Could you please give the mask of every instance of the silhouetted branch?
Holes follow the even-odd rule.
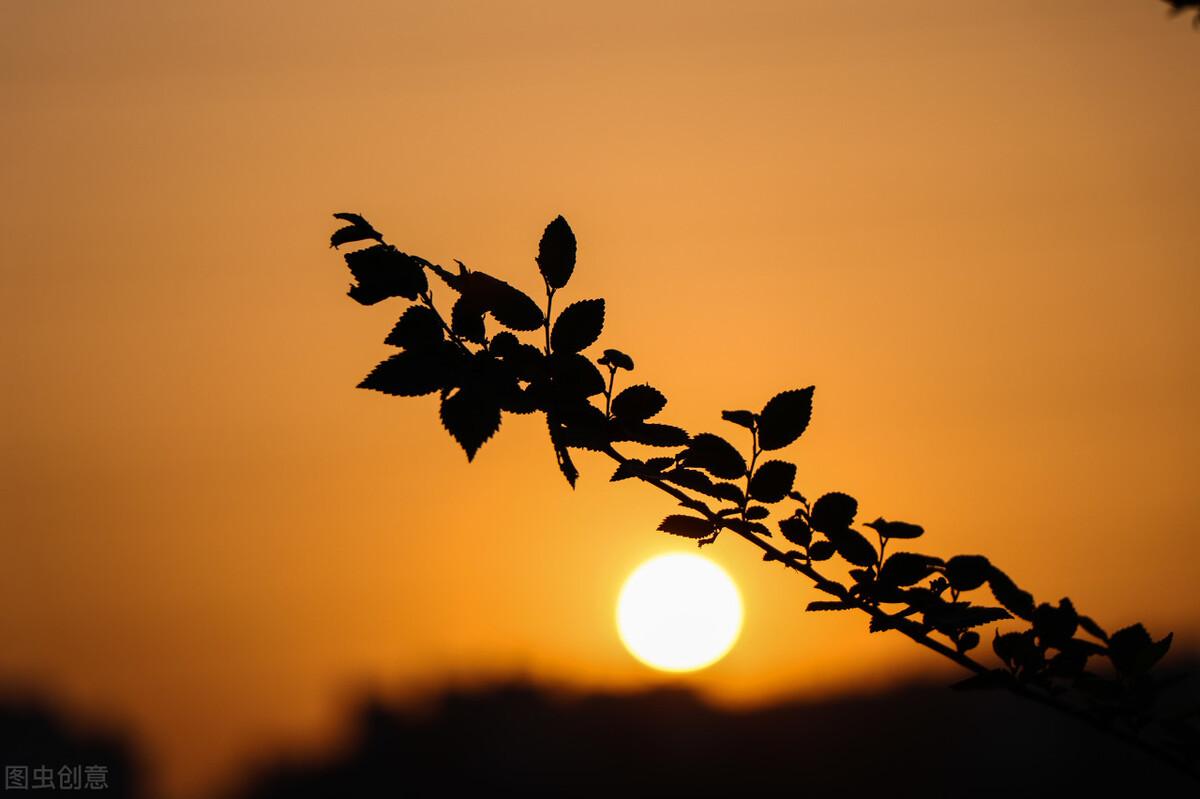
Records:
[[[727,530],[762,550],[765,561],[776,561],[801,574],[830,599],[810,602],[808,611],[855,610],[867,614],[871,632],[894,630],[973,673],[959,688],[1003,688],[1120,739],[1195,778],[1200,737],[1193,718],[1156,718],[1151,705],[1166,685],[1150,672],[1171,646],[1171,634],[1155,642],[1140,623],[1109,634],[1064,597],[1057,605],[1040,603],[982,555],[959,555],[947,559],[914,552],[887,552],[889,542],[917,539],[925,533],[921,526],[881,517],[861,525],[876,532],[878,548],[854,527],[859,508],[853,496],[832,491],[811,502],[794,488],[796,466],[773,455],[798,440],[811,422],[813,387],[782,391],[757,411],[726,410],[721,419],[750,433],[750,458],[721,436],[652,421],[668,403],[663,393],[648,384],[632,385],[615,394],[617,371],[634,371],[633,358],[612,348],[594,362],[583,354],[603,333],[605,306],[603,299],[578,300],[553,316],[554,298],[574,273],[576,254],[575,236],[561,215],[546,226],[536,260],[545,288],[545,311],[516,287],[459,263],[457,274],[394,248],[358,214],[337,214],[349,224],[332,235],[333,246],[366,241],[376,242],[344,256],[357,281],[348,294],[363,305],[398,296],[422,303],[408,308],[384,342],[402,349],[375,367],[359,386],[397,396],[441,395],[441,422],[470,458],[499,428],[503,413],[545,413],[557,465],[572,487],[579,475],[570,450],[587,449],[605,454],[618,464],[612,481],[636,478],[671,496],[691,514],[667,515],[657,529],[707,545]],[[993,636],[992,647],[1003,667],[989,668],[968,654],[983,641],[974,628],[1011,619],[1028,626]],[[424,273],[429,270],[457,294],[448,322],[436,307]],[[850,566],[847,585],[823,575],[814,564],[838,556]],[[793,503],[790,515],[778,514],[775,524],[792,549],[776,547],[766,522],[786,500]],[[644,459],[625,456],[615,448],[622,442],[671,452]],[[966,596],[986,585],[997,605],[975,604]],[[514,332],[542,331],[542,348],[521,341]],[[1087,669],[1092,656],[1108,660],[1108,675]],[[488,335],[487,318],[508,329]],[[603,394],[603,411],[591,400]]]

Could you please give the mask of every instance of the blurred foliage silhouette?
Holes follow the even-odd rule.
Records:
[[[1170,15],[1175,16],[1190,11],[1195,12],[1192,23],[1195,27],[1200,28],[1200,0],[1164,0],[1171,8]]]
[[[735,797],[744,796],[1035,797],[1182,795],[1195,785],[1184,775],[1158,768],[1145,756],[1057,715],[1038,711],[1036,718],[998,693],[953,694],[938,686],[914,685],[875,695],[777,704],[739,712],[712,707],[685,689],[658,689],[638,693],[573,695],[519,682],[485,688],[447,691],[426,705],[406,708],[371,699],[360,704],[341,749],[324,756],[261,761],[234,795],[239,799],[304,799],[311,797],[396,795],[411,796]]]
[[[0,754],[3,760],[4,793],[12,792],[16,795],[67,792],[93,793],[113,799],[130,799],[145,796],[144,763],[135,755],[132,743],[122,735],[107,728],[98,730],[37,698],[6,695],[0,699]]]
[[[811,501],[794,484],[797,468],[777,454],[800,439],[812,419],[813,386],[781,391],[756,410],[724,410],[720,416],[747,443],[744,451],[716,432],[695,433],[656,420],[667,404],[666,395],[646,383],[617,389],[618,373],[635,371],[634,358],[619,349],[606,349],[594,360],[582,353],[600,339],[605,319],[604,299],[580,299],[554,315],[555,300],[575,272],[578,241],[562,215],[546,226],[535,257],[545,291],[544,308],[517,287],[458,262],[454,271],[396,249],[361,215],[342,212],[334,216],[347,223],[332,235],[331,246],[371,242],[343,256],[356,281],[348,295],[365,306],[395,297],[412,301],[384,342],[401,349],[368,374],[359,387],[397,396],[440,395],[441,422],[471,460],[500,427],[503,414],[545,413],[555,461],[572,487],[580,476],[570,453],[581,448],[605,454],[618,464],[611,480],[638,479],[673,497],[687,512],[667,515],[657,529],[708,545],[726,530],[762,550],[764,559],[805,576],[826,598],[809,602],[808,611],[848,611],[866,614],[871,632],[895,630],[973,673],[955,687],[963,689],[1002,688],[1063,713],[1118,738],[1195,778],[1200,750],[1200,707],[1171,714],[1156,713],[1157,697],[1172,683],[1152,670],[1170,649],[1172,634],[1155,638],[1139,623],[1110,632],[1063,597],[1056,603],[1040,602],[982,554],[940,555],[897,550],[925,534],[918,524],[881,517],[862,522],[857,499],[843,492],[828,492]],[[430,276],[438,278],[452,293],[449,322],[436,307]],[[971,654],[984,642],[983,627],[1001,622],[986,639],[999,662],[989,666]],[[817,570],[825,562],[844,563],[845,577]],[[617,444],[647,448],[640,458],[618,452]],[[771,519],[785,543],[773,544]]]

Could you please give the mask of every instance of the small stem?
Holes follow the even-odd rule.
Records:
[[[444,330],[452,341],[460,347],[464,353],[471,354],[471,351],[443,318],[435,306],[433,300],[431,290],[428,290],[420,295],[423,304],[433,312],[441,324]]]
[[[544,325],[545,337],[545,352],[548,357],[551,352],[550,338],[551,330],[552,306],[554,297],[556,290],[550,286],[548,282],[546,283],[547,297],[547,302]]]
[[[610,374],[607,388],[605,396],[605,413],[606,419],[611,417],[611,402],[617,367],[610,365],[609,370]]]

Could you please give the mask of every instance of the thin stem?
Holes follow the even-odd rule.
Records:
[[[545,352],[548,357],[551,351],[550,339],[551,331],[552,308],[553,300],[556,290],[550,286],[548,282],[546,283],[547,297],[547,304],[544,323],[545,339]]]
[[[611,403],[617,367],[610,364],[609,369],[610,373],[605,398],[605,418],[611,418]]]
[[[802,562],[749,531],[726,526],[725,520],[715,514],[702,502],[694,499],[679,489],[653,476],[638,474],[638,478],[680,501],[682,505],[697,510],[718,529],[727,529],[763,551],[766,559],[778,561],[809,578],[817,589],[884,623],[886,628],[898,631],[920,645],[944,657],[976,675],[989,675],[995,672],[969,656],[931,637],[923,626],[903,616],[892,615],[850,594],[838,583],[826,579],[808,562]],[[1003,685],[1014,694],[1065,714],[1101,732],[1114,736],[1159,761],[1199,781],[1200,773],[1195,766],[1171,752],[1157,747],[1136,734],[1110,725],[1056,698],[1014,680],[1005,680]],[[601,450],[619,464],[629,461],[610,445]]]

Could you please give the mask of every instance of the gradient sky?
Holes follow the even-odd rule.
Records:
[[[606,483],[611,464],[585,455],[576,492],[560,479],[541,423],[511,416],[471,467],[437,422],[435,397],[403,401],[353,389],[378,359],[400,305],[361,308],[344,296],[350,276],[327,242],[334,210],[361,211],[402,248],[445,263],[456,257],[532,290],[540,285],[532,259],[543,225],[563,212],[581,241],[571,298],[608,298],[606,343],[634,354],[637,373],[669,394],[668,418],[695,430],[719,430],[722,407],[757,407],[777,390],[817,384],[813,427],[793,450],[805,493],[852,492],[865,512],[924,523],[926,552],[985,552],[1043,600],[1068,595],[1110,628],[1141,619],[1192,647],[1198,644],[1200,304],[1200,35],[1150,0],[583,3],[41,2],[0,5],[0,240],[3,244],[3,510],[0,683],[40,687],[67,702],[132,724],[173,792],[196,790],[263,745],[318,737],[364,685],[391,691],[514,671],[583,686],[636,686],[659,680],[622,650],[611,620],[620,581],[647,556],[689,546],[652,531],[671,503],[646,486]],[[739,580],[748,611],[742,641],[720,665],[685,680],[728,702],[862,688],[941,666],[900,637],[868,636],[860,618],[803,615],[812,590],[730,538],[705,551]]]

